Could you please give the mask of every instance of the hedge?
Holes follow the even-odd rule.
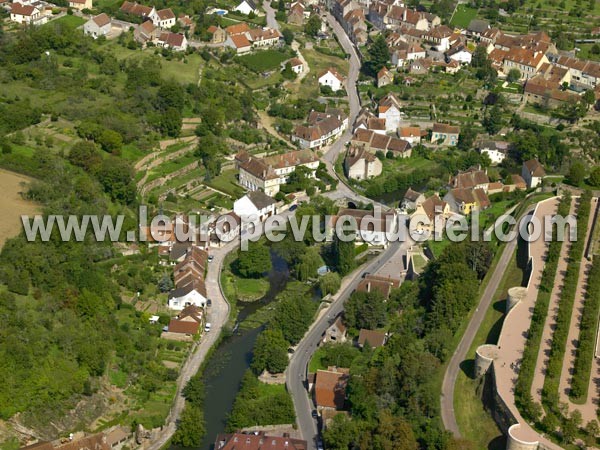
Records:
[[[536,420],[531,392],[536,364],[543,333],[543,329],[548,312],[550,298],[555,279],[562,243],[556,240],[556,231],[554,230],[552,240],[549,245],[548,252],[532,317],[518,378],[515,388],[515,400],[525,419]],[[564,215],[568,214],[570,206],[570,197],[566,196],[561,199],[558,209],[558,213]]]
[[[588,277],[588,283],[580,328],[579,343],[576,353],[576,357],[573,370],[574,370],[571,386],[570,397],[573,402],[583,403],[587,398],[588,393],[589,379],[591,375],[591,368],[594,357],[596,334],[598,327],[598,320],[600,312],[600,258],[595,256]]]
[[[586,192],[581,196],[577,212],[578,223],[577,232],[577,240],[571,244],[568,263],[560,296],[556,321],[556,326],[552,338],[548,363],[542,394],[542,400],[547,412],[552,412],[560,418],[559,402],[559,392],[560,378],[562,370],[570,326],[572,313],[578,282],[581,261],[586,244],[585,240],[590,209],[591,192]]]

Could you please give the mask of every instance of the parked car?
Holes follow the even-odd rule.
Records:
[[[289,354],[293,354],[295,351],[296,350],[292,347],[289,347],[287,351],[288,351]]]
[[[214,259],[214,255],[209,255],[207,259],[209,263],[213,261]]]
[[[211,299],[207,299],[207,306],[210,307],[212,306],[212,302]]]
[[[290,205],[289,211],[293,211],[297,209],[297,205],[292,205],[291,207]]]
[[[205,325],[204,331],[207,332],[209,332],[211,328],[211,323],[209,322],[208,321]]]
[[[318,418],[318,414],[317,410],[312,410],[312,413],[311,414],[314,419],[317,419]]]

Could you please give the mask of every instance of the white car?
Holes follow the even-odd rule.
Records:
[[[207,332],[209,332],[211,328],[211,323],[209,322],[208,321],[205,325],[204,331]]]

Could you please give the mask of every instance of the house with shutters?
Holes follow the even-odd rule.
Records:
[[[16,2],[10,4],[10,20],[15,23],[31,25],[40,25],[47,22],[47,17],[42,15],[41,11],[35,6],[31,5],[27,5]]]
[[[176,17],[173,11],[169,8],[166,9],[158,10],[151,18],[154,24],[158,27],[165,29],[169,29],[175,25],[176,21]]]
[[[325,113],[314,111],[310,112],[307,125],[297,125],[291,137],[292,142],[296,143],[300,148],[307,149],[317,149],[330,144],[342,135],[343,131],[348,127],[348,118],[343,116],[341,111],[333,108],[328,108]]]
[[[431,142],[439,145],[448,146],[457,146],[460,132],[460,127],[447,124],[439,123],[434,123],[431,136]]]
[[[280,186],[286,183],[291,175],[299,166],[303,166],[309,169],[308,176],[314,178],[319,164],[319,160],[316,154],[308,149],[304,149],[258,158],[245,154],[239,155],[238,161],[239,173],[239,183],[250,191],[261,191],[270,196],[274,196],[280,191]],[[237,211],[236,214],[240,215]]]
[[[180,33],[162,32],[156,41],[156,45],[165,48],[170,49],[177,52],[182,51],[186,51],[188,46],[188,41],[185,35]]]

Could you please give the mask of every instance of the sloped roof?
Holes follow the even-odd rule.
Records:
[[[36,10],[37,9],[33,6],[29,5],[24,5],[20,3],[15,2],[10,5],[12,15],[13,14],[24,16],[29,16],[33,15]]]
[[[257,209],[261,210],[270,206],[276,203],[274,199],[268,196],[262,191],[252,191],[246,194],[246,195],[250,200],[256,207]]]
[[[542,177],[546,175],[545,171],[543,167],[539,162],[537,159],[530,159],[532,160],[525,161],[523,164],[531,175],[535,177]]]
[[[368,342],[369,346],[375,348],[380,347],[384,345],[387,337],[385,333],[380,332],[373,330],[361,329],[359,335],[358,341],[359,345],[364,346]]]
[[[106,25],[111,23],[111,19],[107,14],[103,13],[101,13],[92,19],[95,24],[99,27],[102,27]]]
[[[167,9],[164,9],[157,11],[157,14],[161,20],[175,19],[175,15],[171,9],[169,8],[165,8]]]
[[[343,410],[346,396],[346,388],[349,377],[347,373],[322,370],[318,370],[316,374],[315,387],[315,398],[317,406],[334,408]]]

